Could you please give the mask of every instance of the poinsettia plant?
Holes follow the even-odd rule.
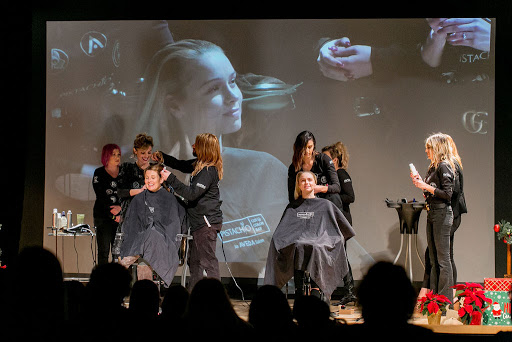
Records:
[[[445,295],[435,294],[431,289],[425,296],[420,298],[421,306],[420,312],[424,315],[430,316],[430,315],[438,313],[440,309],[442,312],[446,311],[447,304],[451,303],[449,299]]]
[[[483,290],[483,286],[477,283],[470,283],[466,282],[466,283],[453,286],[456,290],[455,295],[461,304],[458,314],[463,324],[477,325],[481,322],[483,311],[492,304],[492,300],[486,297]]]

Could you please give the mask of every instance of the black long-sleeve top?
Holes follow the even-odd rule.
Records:
[[[186,207],[190,225],[192,232],[208,224],[223,224],[223,215],[220,208],[222,203],[220,199],[219,182],[219,176],[216,167],[211,166],[205,167],[190,179],[190,185],[183,184],[175,175],[171,173],[165,182],[173,188],[175,193],[183,198],[188,202]],[[169,155],[162,153],[165,165],[185,173],[192,173],[196,159],[186,160],[179,160]]]
[[[118,180],[118,195],[120,200],[121,206],[121,218],[124,218],[126,214],[129,205],[134,196],[130,196],[130,189],[139,189],[143,187],[145,183],[144,176],[144,170],[139,167],[136,163],[129,162],[125,162],[120,165]]]
[[[426,200],[428,204],[437,204],[442,203],[451,204],[451,198],[453,193],[454,185],[454,174],[449,164],[445,162],[441,162],[436,168],[432,167],[428,169],[425,179],[425,183],[429,184],[435,188],[434,195],[429,192],[424,192]]]
[[[310,171],[316,175],[318,185],[327,185],[328,189],[326,193],[318,193],[318,197],[326,198],[334,202],[341,210],[341,200],[339,197],[340,185],[334,165],[330,157],[323,153],[317,153],[314,158],[314,162]],[[303,170],[295,171],[294,165],[290,164],[288,171],[288,190],[289,202],[295,201],[294,194],[295,190],[296,178],[297,173]]]
[[[96,198],[93,209],[93,217],[100,219],[113,219],[113,216],[110,212],[112,205],[120,205],[118,194],[118,180],[119,176],[115,178],[110,175],[103,166],[95,169],[92,182],[93,188],[96,195]]]
[[[349,222],[352,225],[352,219],[350,211],[350,204],[355,202],[355,195],[352,183],[352,179],[348,173],[345,169],[339,168],[337,171],[338,178],[340,183],[340,187],[341,189],[339,194],[342,202],[342,206],[341,210]]]
[[[467,209],[466,204],[465,197],[463,189],[463,174],[462,169],[459,164],[455,161],[455,171],[454,188],[453,193],[451,199],[451,204],[455,218],[459,216],[464,213],[467,213]]]

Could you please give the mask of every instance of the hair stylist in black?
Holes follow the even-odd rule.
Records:
[[[189,260],[190,272],[189,289],[192,290],[196,283],[203,278],[203,270],[207,273],[207,278],[221,279],[218,261],[216,254],[216,244],[217,234],[221,231],[223,220],[223,214],[220,208],[221,206],[220,193],[218,184],[223,177],[223,163],[220,150],[220,143],[217,137],[209,132],[197,135],[193,146],[194,154],[197,158],[186,161],[180,161],[173,157],[156,151],[152,158],[160,161],[163,159],[164,163],[172,168],[187,173],[191,173],[190,185],[185,185],[166,169],[162,170],[162,176],[169,186],[173,188],[175,193],[187,201],[186,208],[192,239],[190,243],[190,256]]]
[[[111,246],[113,251],[113,245],[120,218],[118,215],[121,209],[117,192],[119,171],[119,167],[121,159],[121,151],[118,145],[114,144],[106,144],[102,150],[101,161],[104,166],[95,169],[92,182],[93,189],[96,195],[93,211],[94,224],[96,228],[98,249],[98,265],[109,263],[109,255],[111,251]]]
[[[355,195],[351,178],[347,171],[349,156],[346,146],[341,141],[323,148],[321,152],[330,156],[334,164],[340,184],[340,192],[339,194],[342,202],[342,206],[340,209],[352,227],[352,217],[350,211],[349,205],[355,201]],[[345,305],[351,302],[355,302],[357,298],[355,294],[355,289],[354,280],[352,275],[352,271],[349,260],[347,259],[349,272],[347,274],[343,279],[343,296],[339,302],[334,305]],[[346,249],[346,241],[345,243],[345,251]]]
[[[430,281],[430,289],[439,294],[444,295],[448,298],[453,298],[453,291],[451,287],[454,283],[450,249],[451,232],[453,223],[453,211],[451,206],[451,202],[454,186],[454,172],[455,168],[451,154],[449,144],[444,134],[438,133],[428,137],[425,142],[425,150],[427,157],[431,162],[426,176],[424,181],[418,174],[411,174],[414,185],[423,191],[426,199],[428,212],[427,215],[427,224],[426,231],[430,262],[431,262]]]
[[[453,283],[457,284],[457,271],[454,259],[454,255],[453,251],[454,247],[454,235],[461,223],[461,215],[467,212],[464,190],[463,171],[462,161],[452,137],[445,133],[445,136],[450,148],[451,157],[455,167],[454,189],[451,199],[451,204],[453,212],[453,222],[450,239],[450,256],[453,274]],[[431,265],[428,246],[425,252],[425,273],[422,287],[418,296],[419,299],[426,294],[430,288],[430,279]]]
[[[310,171],[316,175],[318,182],[314,189],[315,195],[329,200],[335,204],[338,208],[342,207],[341,199],[339,195],[340,189],[340,185],[333,161],[330,157],[322,153],[315,151],[316,140],[312,132],[304,131],[297,136],[293,146],[293,154],[292,163],[289,167],[288,172],[288,189],[289,201],[292,202],[295,200],[294,195],[295,190],[296,176],[299,171]]]

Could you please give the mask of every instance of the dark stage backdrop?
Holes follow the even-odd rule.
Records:
[[[133,140],[138,132],[131,127],[140,116],[141,87],[145,84],[144,71],[152,55],[168,42],[191,38],[210,41],[222,47],[239,76],[238,83],[244,96],[241,129],[222,136],[225,177],[220,183],[225,224],[216,245],[223,276],[230,276],[224,262],[228,262],[235,277],[262,278],[270,240],[287,202],[287,168],[291,162],[293,141],[299,132],[310,129],[315,135],[318,149],[341,140],[347,147],[350,155],[348,171],[352,178],[356,199],[351,208],[356,237],[348,242],[348,253],[355,279],[359,279],[376,259],[394,259],[400,246],[397,212],[386,207],[385,199],[422,200],[422,194],[410,181],[408,164],[412,162],[423,176],[428,168],[424,145],[425,137],[434,132],[448,133],[454,138],[463,161],[466,199],[468,210],[455,237],[455,257],[460,281],[483,282],[483,277],[494,277],[494,203],[495,67],[492,53],[466,47],[447,47],[441,67],[432,70],[419,60],[419,44],[425,41],[430,30],[425,18],[414,19],[222,20],[114,21],[47,21],[46,26],[46,132],[44,227],[51,226],[52,208],[68,211],[85,214],[85,222],[92,225],[92,212],[95,196],[92,186],[92,171],[100,166],[101,150],[105,143],[116,143],[122,147],[123,161],[130,161]],[[336,38],[349,37],[353,45],[372,47],[373,75],[350,81],[336,81],[322,75],[317,65],[318,45],[324,37]],[[89,273],[93,265],[91,241],[86,237],[59,241],[59,255],[66,273]],[[144,131],[155,137],[155,149],[180,156],[175,142],[183,139],[176,125],[169,125],[165,137],[158,128],[169,120],[165,113],[144,125]],[[422,259],[426,245],[424,212],[420,218],[418,248]],[[413,247],[414,280],[422,280],[423,270]],[[55,240],[44,231],[44,247],[55,250]],[[489,48],[494,51],[494,19]],[[262,84],[274,87],[265,91]]]

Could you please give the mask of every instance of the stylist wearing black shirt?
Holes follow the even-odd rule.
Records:
[[[447,140],[451,149],[451,154],[455,169],[454,187],[451,199],[451,204],[453,212],[453,223],[451,231],[450,244],[450,253],[453,275],[453,283],[457,284],[457,269],[454,260],[454,235],[461,223],[461,218],[462,214],[467,213],[466,201],[465,200],[464,189],[463,170],[462,161],[457,148],[451,136],[445,134]],[[420,298],[426,294],[430,288],[430,278],[431,266],[428,246],[425,252],[425,273],[422,288],[418,296]]]
[[[339,208],[352,226],[352,217],[350,211],[350,204],[355,202],[355,195],[352,183],[352,179],[347,170],[349,157],[347,148],[341,141],[334,144],[323,148],[322,149],[322,153],[326,154],[331,157],[335,167],[340,185],[340,196],[343,207]]]
[[[427,204],[427,223],[426,230],[430,261],[432,265],[430,275],[430,287],[435,293],[444,295],[448,298],[453,298],[453,292],[451,288],[454,284],[452,264],[451,262],[450,243],[451,233],[453,222],[453,211],[451,206],[451,202],[454,186],[454,174],[455,166],[451,155],[451,151],[448,140],[444,134],[438,133],[430,136],[426,139],[425,144],[427,157],[431,162],[426,176],[423,181],[419,175],[411,174],[414,185],[423,191]]]
[[[322,153],[330,156],[334,164],[340,184],[340,191],[339,195],[341,199],[342,205],[340,209],[352,227],[352,218],[349,205],[355,201],[355,194],[352,184],[352,180],[347,170],[349,157],[346,146],[341,141],[336,143],[322,148]],[[343,296],[339,302],[334,305],[344,305],[357,300],[355,293],[355,286],[350,263],[347,257],[349,271],[343,279]]]
[[[219,183],[223,175],[223,166],[219,141],[215,135],[208,133],[198,134],[193,147],[194,155],[198,158],[186,161],[182,161],[157,151],[152,158],[159,161],[163,160],[165,165],[185,173],[191,173],[190,185],[185,185],[173,174],[166,170],[162,171],[162,175],[168,185],[173,188],[175,193],[183,198],[187,202],[186,206],[192,239],[190,243],[190,257],[189,261],[190,271],[189,289],[192,290],[194,286],[203,276],[203,271],[206,271],[207,277],[220,279],[220,274],[218,260],[215,254],[217,234],[221,231],[223,220],[223,215],[220,208],[222,203],[220,199]]]
[[[115,144],[108,144],[103,147],[101,159],[103,166],[96,169],[94,172],[92,183],[96,198],[93,209],[94,224],[96,228],[98,251],[98,264],[103,264],[108,263],[108,259],[111,248],[113,245],[120,218],[119,213],[121,209],[117,192],[118,188],[118,179],[121,154],[119,146]]]
[[[297,136],[293,146],[293,155],[292,162],[288,170],[288,191],[289,203],[295,200],[294,196],[295,188],[296,176],[299,171],[310,171],[316,175],[317,179],[317,185],[315,185],[314,192],[316,196],[330,200],[340,209],[342,205],[339,195],[340,189],[340,185],[333,161],[330,157],[322,153],[315,151],[316,140],[312,132],[304,131]]]

